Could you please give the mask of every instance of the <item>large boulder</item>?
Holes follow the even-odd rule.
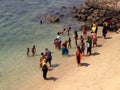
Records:
[[[55,22],[59,22],[60,21],[59,17],[49,15],[45,17],[46,20],[52,23]]]

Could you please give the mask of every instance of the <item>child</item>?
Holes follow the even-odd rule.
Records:
[[[67,30],[67,34],[69,37],[71,28],[70,26]]]
[[[84,56],[85,44],[83,40],[82,39],[81,42],[81,51],[83,54]]]
[[[68,48],[71,48],[71,38],[69,36],[68,43]]]
[[[27,56],[29,56],[30,49],[28,47],[27,49],[27,54],[26,52]]]
[[[58,33],[63,34],[64,34],[66,30],[65,27],[61,32]]]
[[[56,37],[54,40],[54,44],[57,49],[58,46],[58,39]]]
[[[32,56],[34,56],[36,52],[36,48],[34,44],[31,50],[32,50]]]

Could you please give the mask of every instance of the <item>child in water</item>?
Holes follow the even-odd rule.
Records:
[[[26,52],[27,56],[29,56],[30,49],[28,47],[27,49],[27,54]]]
[[[32,50],[32,55],[34,56],[36,52],[36,48],[34,44],[31,50]]]

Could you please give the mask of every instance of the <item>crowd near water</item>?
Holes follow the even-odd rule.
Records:
[[[61,31],[64,26],[71,25],[71,20],[65,20],[64,24],[52,24],[48,23],[44,24],[40,24],[41,15],[45,15],[51,13],[56,13],[57,9],[62,7],[63,6],[69,7],[78,6],[82,5],[84,1],[80,0],[54,0],[0,0],[0,89],[3,90],[17,90],[19,89],[17,88],[22,86],[22,82],[37,74],[37,73],[41,73],[41,71],[39,67],[39,61],[41,54],[42,51],[43,53],[45,48],[48,48],[54,52],[54,48],[53,41],[56,36],[56,34],[59,30]],[[36,48],[36,53],[35,57],[30,56],[32,55],[31,49],[35,44]],[[26,49],[29,48],[28,50],[30,50],[29,57],[26,54],[27,50]],[[61,57],[57,53],[57,57]],[[75,24],[74,23],[73,28],[75,28]],[[53,61],[56,61],[55,57]]]
[[[98,46],[97,45],[97,25],[95,24],[94,23],[91,27],[91,34],[88,35],[86,25],[82,22],[78,22],[74,19],[66,19],[61,23],[55,23],[53,24],[43,21],[40,20],[43,19],[43,15],[45,15],[51,12],[56,14],[56,9],[60,8],[63,6],[69,7],[68,12],[70,9],[70,7],[83,5],[82,4],[86,1],[78,0],[61,0],[48,0],[0,0],[0,58],[0,89],[3,90],[17,90],[17,86],[18,87],[22,86],[21,82],[28,79],[35,74],[41,73],[40,74],[42,77],[41,68],[43,72],[43,78],[47,80],[46,74],[47,76],[48,67],[52,67],[52,61],[57,62],[56,58],[60,58],[64,56],[69,56],[71,48],[75,47],[76,52],[72,52],[76,55],[75,59],[79,67],[80,61],[84,55],[91,55],[92,51],[92,47]],[[107,27],[105,23],[106,28],[105,26],[103,32],[103,37],[106,38],[107,31]],[[48,64],[49,65],[45,66],[47,62]],[[86,48],[87,52],[84,52]]]

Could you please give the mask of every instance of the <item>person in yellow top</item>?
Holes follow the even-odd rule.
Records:
[[[40,60],[40,68],[42,68],[42,63],[45,58],[45,62],[46,61],[46,57],[42,51],[41,55]]]
[[[43,59],[42,64],[43,77],[46,81],[47,78],[45,77],[47,76],[48,68],[46,63],[46,59]]]
[[[97,33],[98,28],[96,24],[93,24],[91,29],[93,33],[94,33],[98,34]]]

